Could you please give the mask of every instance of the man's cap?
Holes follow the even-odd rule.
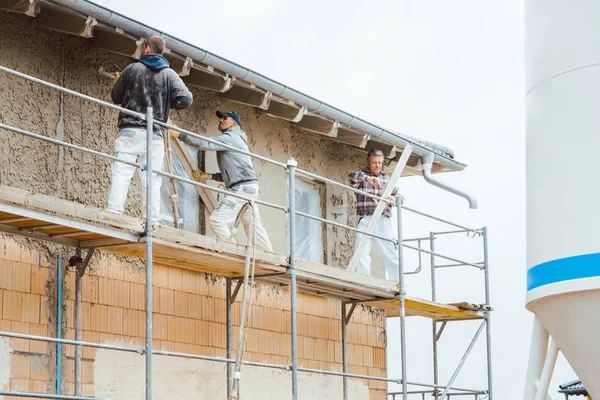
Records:
[[[219,118],[227,117],[231,117],[238,125],[239,126],[241,126],[241,121],[240,117],[236,112],[232,111],[216,111],[216,116]]]

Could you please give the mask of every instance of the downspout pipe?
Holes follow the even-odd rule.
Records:
[[[434,158],[434,156],[431,152],[430,154],[421,158],[421,164],[422,174],[426,182],[432,185],[459,196],[465,198],[469,203],[470,209],[477,209],[477,199],[468,193],[448,185],[444,183],[433,177],[433,175],[431,171]]]
[[[453,160],[453,154],[452,150],[444,146],[387,130],[318,100],[312,97],[226,59],[151,27],[87,0],[44,0],[48,3],[56,4],[94,18],[99,22],[122,29],[128,33],[143,38],[153,35],[161,35],[165,40],[168,48],[177,53],[190,57],[196,62],[200,62],[226,73],[246,82],[305,107],[310,111],[319,113],[340,123],[352,129],[368,134],[373,138],[404,148],[409,144],[414,146],[413,152],[421,157],[433,154],[435,161],[453,170],[463,170],[465,165]]]

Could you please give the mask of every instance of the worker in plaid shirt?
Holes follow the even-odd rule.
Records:
[[[371,194],[382,197],[386,186],[391,178],[382,171],[384,156],[381,150],[373,149],[367,154],[368,167],[348,174],[349,186]],[[398,257],[397,246],[391,242],[366,236],[364,248],[357,266],[357,271],[370,276],[371,254],[371,249],[374,240],[383,259],[386,270],[387,279],[398,281]],[[377,205],[377,200],[356,192],[357,200],[357,212],[359,216],[358,230],[366,230]],[[377,225],[374,233],[381,237],[395,238],[396,234],[391,221],[393,204],[389,204],[385,208]],[[398,193],[398,188],[394,187],[391,195],[386,198],[394,202]],[[356,240],[356,247],[363,235],[357,233]]]

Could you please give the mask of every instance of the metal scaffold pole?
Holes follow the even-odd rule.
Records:
[[[341,304],[341,312],[342,334],[342,355],[343,373],[346,374],[348,373],[348,365],[347,342],[347,327],[349,323],[353,313],[358,303],[353,303],[349,311],[347,311],[347,303],[343,302]],[[343,400],[348,400],[349,393],[348,388],[348,376],[344,374],[343,381]]]
[[[404,273],[403,244],[402,219],[402,196],[397,196],[396,204],[397,206],[397,229],[398,251],[399,284],[400,316],[400,329],[401,351],[402,383],[402,396],[403,400],[408,400],[407,375],[406,370],[407,366],[406,343],[405,311],[405,284]]]
[[[438,356],[438,340],[437,323],[435,319],[432,319],[432,335],[433,357],[433,371],[434,385],[439,385]],[[430,232],[430,251],[432,254],[430,256],[431,278],[431,285],[432,301],[436,301],[437,296],[436,291],[436,277],[435,256],[433,253],[435,253],[435,236],[433,232]],[[436,400],[439,398],[437,389],[434,389],[433,396],[434,400]]]
[[[290,282],[291,308],[291,316],[292,374],[292,400],[298,400],[298,381],[297,348],[297,287],[295,265],[295,169],[297,166],[297,161],[292,158],[287,161],[288,173],[288,185],[287,202],[289,210],[288,231],[289,229],[289,260]]]
[[[81,328],[82,318],[81,309],[82,297],[81,276],[82,264],[81,257],[82,253],[81,248],[77,247],[76,252],[75,275],[76,291],[76,295],[75,310],[76,314],[75,323],[75,341],[82,341],[82,333]],[[75,346],[74,361],[75,385],[75,396],[81,396],[81,356],[82,348],[79,344]]]
[[[75,323],[75,341],[82,342],[82,279],[93,255],[96,249],[89,250],[84,261],[81,257],[82,254],[81,248],[76,248],[75,265],[75,273],[76,295],[75,310],[76,314]],[[74,374],[75,372],[75,396],[81,396],[81,368],[82,348],[81,343],[75,346]]]
[[[491,336],[491,330],[490,319],[491,315],[490,311],[485,311],[486,333],[486,341],[487,363],[488,397],[489,400],[493,400],[492,379],[492,359]],[[485,287],[485,300],[488,307],[490,306],[490,295],[489,272],[488,243],[488,233],[487,226],[483,226],[483,239],[484,261]]]
[[[152,205],[153,199],[152,192],[152,171],[153,167],[152,162],[153,126],[153,108],[148,106],[146,114],[147,141],[146,156],[146,223],[145,230],[146,252],[146,344],[145,348],[146,364],[146,400],[152,400],[152,301],[152,216]]]
[[[226,355],[228,359],[232,359],[232,317],[231,313],[232,299],[231,293],[232,283],[228,277],[226,280],[226,329],[227,351]],[[233,367],[231,363],[227,363],[227,398],[231,397],[231,385],[232,371]]]

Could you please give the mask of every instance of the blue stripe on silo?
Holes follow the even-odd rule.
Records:
[[[600,253],[575,256],[559,259],[539,264],[529,269],[527,273],[527,290],[529,291],[538,287],[563,281],[600,276]]]

